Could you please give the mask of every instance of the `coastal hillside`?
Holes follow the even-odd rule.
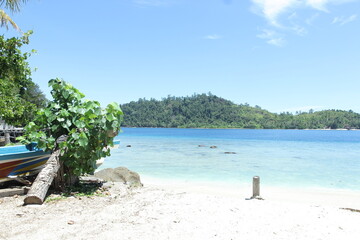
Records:
[[[160,127],[183,128],[235,128],[268,129],[336,129],[340,128],[353,129],[360,129],[360,114],[351,111],[333,110],[329,110],[314,112],[313,111],[295,114],[289,113],[284,113],[278,114],[267,111],[258,106],[253,107],[247,104],[237,104],[212,94],[193,94],[195,95],[184,97],[177,97],[169,96],[161,100],[151,99],[142,99],[121,105],[124,115],[123,127]]]

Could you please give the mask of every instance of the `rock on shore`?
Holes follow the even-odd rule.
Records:
[[[94,176],[98,178],[100,178],[106,181],[117,182],[121,182],[131,186],[132,187],[140,187],[144,185],[141,182],[139,174],[128,169],[124,167],[118,167],[116,168],[108,168],[95,172]]]

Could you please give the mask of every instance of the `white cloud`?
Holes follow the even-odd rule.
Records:
[[[263,16],[270,24],[274,26],[281,27],[281,25],[278,20],[281,15],[291,10],[303,8],[311,8],[320,11],[329,12],[328,5],[332,4],[333,5],[337,5],[349,2],[357,1],[359,0],[251,0],[253,4],[253,8],[255,9],[255,12]],[[290,18],[297,15],[292,14]]]
[[[329,9],[331,5],[338,5],[350,2],[359,1],[359,0],[250,0],[253,4],[252,9],[255,13],[265,18],[269,26],[266,28],[273,29],[283,34],[281,36],[278,34],[272,34],[263,30],[261,34],[257,35],[257,37],[264,39],[270,44],[277,46],[282,46],[285,42],[286,33],[290,33],[302,36],[306,35],[308,32],[305,26],[308,25],[312,25],[316,18],[320,17],[320,12],[330,13]],[[338,17],[334,18],[332,23],[335,24],[343,25],[356,20],[357,16],[355,14],[349,17]],[[300,10],[305,10],[303,9],[312,10],[312,13],[304,15]],[[311,16],[303,19],[302,16],[306,16]]]
[[[263,39],[265,39],[267,43],[272,45],[280,47],[284,45],[286,42],[284,38],[279,34],[276,32],[272,30],[267,29],[263,29],[261,34],[258,34],[257,37]]]
[[[327,7],[326,9],[326,5],[330,2],[332,1],[330,0],[307,0],[306,3],[309,6],[318,10],[319,10],[323,11],[328,12]]]
[[[296,0],[252,0],[256,7],[257,11],[260,11],[260,14],[264,16],[268,21],[271,24],[275,26],[279,26],[277,19],[280,14],[283,13],[298,3],[298,1]]]
[[[217,40],[223,38],[222,36],[215,34],[211,35],[208,35],[204,37],[205,39],[212,40]]]
[[[348,17],[335,17],[332,22],[332,24],[339,24],[341,26],[354,21],[357,19],[357,15],[355,14],[352,15]]]

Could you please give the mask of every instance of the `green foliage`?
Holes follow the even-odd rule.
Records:
[[[253,107],[248,104],[242,104],[238,105],[224,99],[211,94],[195,94],[190,97],[170,97],[165,98],[160,101],[153,99],[148,100],[144,99],[140,99],[136,102],[131,102],[121,106],[125,115],[123,126],[134,127],[164,127],[187,128],[220,128],[283,129],[297,129],[356,128],[360,128],[360,114],[349,111],[331,110],[316,112],[312,110],[307,113],[299,113],[295,115],[288,113],[275,114],[263,109],[258,106]]]
[[[58,79],[49,80],[49,85],[52,89],[51,93],[54,100],[49,102],[47,107],[39,111],[34,121],[29,123],[25,128],[26,132],[24,137],[20,139],[25,143],[37,142],[39,147],[47,151],[55,149],[55,140],[62,135],[68,135],[67,140],[61,143],[62,155],[61,160],[64,164],[66,174],[78,176],[93,172],[96,166],[96,160],[110,155],[110,150],[105,147],[113,146],[113,138],[118,133],[123,114],[118,104],[114,103],[108,105],[106,109],[102,109],[98,101],[83,101],[84,95],[70,84]]]
[[[208,96],[205,94],[200,95],[194,95],[190,97],[169,97],[159,101],[153,99],[149,100],[141,99],[137,102],[131,102],[121,106],[126,116],[124,119],[124,126],[145,127],[183,127],[202,128],[209,127],[213,128],[228,127],[240,127],[240,117],[237,113],[237,110],[231,102],[213,95]]]
[[[8,123],[14,125],[24,125],[34,117],[36,111],[40,108],[45,106],[47,100],[38,87],[31,79],[31,70],[27,61],[28,57],[31,56],[31,53],[22,53],[20,49],[25,44],[29,44],[29,37],[32,32],[28,32],[19,38],[15,38],[5,39],[4,36],[0,36],[0,117]]]

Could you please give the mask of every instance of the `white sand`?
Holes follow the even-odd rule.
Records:
[[[356,240],[360,239],[360,212],[352,212],[338,208],[355,208],[360,209],[360,192],[325,190],[295,190],[268,188],[264,187],[260,190],[265,200],[246,200],[251,194],[251,186],[226,186],[173,182],[164,182],[143,178],[145,188],[130,190],[119,183],[111,187],[111,196],[90,198],[72,198],[48,203],[41,206],[22,206],[23,197],[0,199],[0,239],[176,239],[285,239],[289,240],[298,239],[352,239]]]

